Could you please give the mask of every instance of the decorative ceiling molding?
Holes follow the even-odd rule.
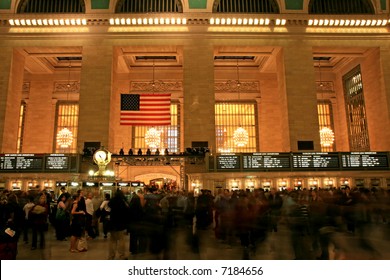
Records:
[[[79,93],[80,91],[80,82],[78,81],[71,81],[69,82],[55,82],[54,85],[54,92],[57,93],[64,92],[68,92]],[[67,86],[70,85],[70,87]]]
[[[331,81],[316,81],[316,88],[317,92],[334,92],[334,83]]]
[[[154,84],[150,81],[145,82],[143,81],[133,81],[131,82],[130,83],[130,91],[135,92],[182,92],[183,90],[183,83],[180,81],[154,81]]]
[[[214,87],[214,89],[216,93],[227,92],[236,92],[241,91],[239,92],[254,93],[260,93],[260,85],[258,81],[256,81],[244,82],[240,81],[240,86],[238,87],[237,81],[231,80],[227,80],[229,81],[219,81],[215,82]]]

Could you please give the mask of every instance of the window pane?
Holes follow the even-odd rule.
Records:
[[[57,103],[57,120],[56,124],[55,143],[55,153],[77,153],[77,145],[78,125],[79,109],[79,105],[76,103],[66,102],[68,103]],[[73,137],[72,144],[68,147],[61,147],[58,141],[58,133],[65,128],[72,132]]]
[[[158,144],[158,149],[160,150],[160,154],[163,154],[166,148],[171,153],[180,153],[180,139],[179,112],[179,108],[178,104],[171,104],[171,126],[157,126],[153,127],[149,126],[135,126],[133,136],[134,134],[133,144],[134,142],[134,150],[142,149],[144,155],[148,148],[148,146],[145,141],[145,135],[149,129],[154,128],[160,132],[160,140]],[[151,148],[152,152],[155,152],[156,148]]]
[[[217,103],[215,106],[216,137],[216,148],[218,153],[229,152],[257,152],[256,137],[256,128],[255,103]],[[248,142],[245,146],[239,147],[236,146],[233,140],[234,133],[238,127],[244,128],[248,133],[249,138]]]

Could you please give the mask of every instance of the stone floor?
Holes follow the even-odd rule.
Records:
[[[188,240],[188,231],[184,229],[176,230],[169,234],[171,242],[171,249],[157,255],[149,253],[144,253],[133,255],[128,252],[130,235],[125,235],[127,254],[126,258],[136,260],[152,260],[161,259],[184,260],[240,260],[244,259],[259,260],[291,260],[296,259],[291,241],[291,234],[289,230],[282,222],[279,227],[278,232],[269,233],[265,241],[259,245],[256,251],[251,248],[245,249],[241,246],[237,237],[229,244],[216,239],[212,229],[201,231],[199,233],[199,241],[198,246],[192,246]],[[369,260],[390,260],[390,225],[380,224],[372,225],[366,230],[365,236],[367,243],[362,243],[356,234],[346,233],[339,233],[334,236],[334,242],[338,244],[339,250],[335,250],[331,244],[329,247],[330,259]],[[31,245],[19,241],[17,260],[108,260],[108,247],[110,235],[107,240],[101,235],[94,239],[88,241],[88,252],[74,253],[69,252],[70,241],[57,241],[54,235],[54,231],[51,226],[46,234],[46,247],[42,249],[31,250]],[[318,252],[312,249],[310,244],[307,250],[307,259],[316,259]],[[368,243],[374,250],[368,250],[363,245]],[[302,236],[303,241],[308,237]]]

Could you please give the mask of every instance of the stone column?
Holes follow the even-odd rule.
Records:
[[[313,62],[313,56],[311,47],[303,44],[297,46],[285,46],[283,54],[285,73],[285,80],[286,106],[290,145],[291,151],[298,151],[298,141],[313,141],[314,147],[314,151],[320,151],[320,143],[318,117],[317,104],[317,100],[315,84],[315,78]]]
[[[100,142],[102,146],[110,150],[112,144],[110,139],[111,135],[111,130],[110,121],[119,121],[119,116],[114,120],[111,120],[110,108],[111,104],[112,66],[113,60],[113,46],[96,46],[83,46],[81,77],[80,88],[79,113],[79,124],[78,147],[83,150],[84,142]]]
[[[23,85],[24,67],[25,60],[24,56],[17,51],[10,47],[1,47],[0,50],[0,97],[0,142],[1,146],[0,151],[2,153],[15,153],[17,148],[18,126],[20,109]]]
[[[215,150],[215,112],[214,107],[215,103],[214,86],[214,54],[212,45],[208,45],[202,41],[198,40],[184,47],[184,123],[184,145],[183,149],[190,147],[193,141],[207,141],[209,147]]]
[[[55,115],[56,111],[55,100],[52,99],[53,91],[53,75],[45,75],[33,78],[30,82],[30,88],[25,120],[25,124],[23,142],[23,147],[22,151],[25,153],[49,153],[54,152],[53,146],[54,140]]]

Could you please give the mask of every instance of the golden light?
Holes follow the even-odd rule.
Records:
[[[64,128],[60,130],[57,135],[57,141],[58,145],[62,148],[66,148],[70,147],[73,142],[73,134],[68,128]]]
[[[233,139],[235,146],[239,147],[243,147],[247,145],[249,140],[249,136],[247,131],[243,128],[242,127],[238,127],[234,132],[233,137]]]
[[[161,132],[154,128],[151,128],[146,132],[145,137],[145,142],[147,146],[153,149],[159,147],[161,140]]]
[[[331,129],[327,127],[323,127],[320,131],[320,142],[322,147],[330,147],[333,145],[334,141],[334,133]]]

